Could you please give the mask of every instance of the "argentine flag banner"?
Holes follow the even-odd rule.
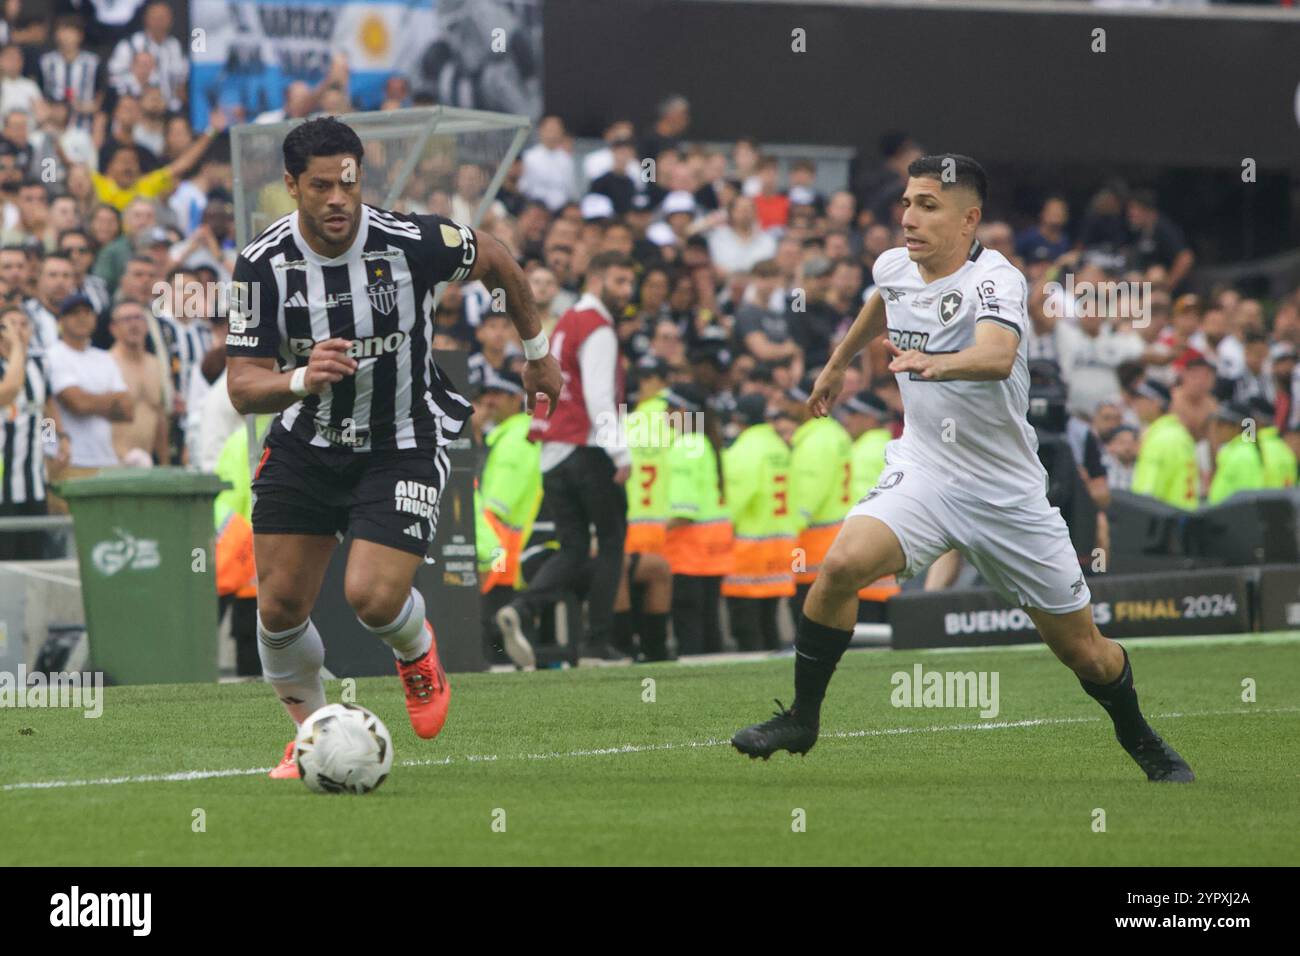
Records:
[[[395,72],[409,76],[438,36],[437,0],[191,0],[191,119],[197,130],[205,127],[210,109],[242,106],[245,122],[283,106],[286,87],[297,80],[314,87],[324,78],[336,53],[345,55],[348,67],[348,95],[356,112],[379,108],[385,82]]]

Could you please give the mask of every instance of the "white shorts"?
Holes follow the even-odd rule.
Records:
[[[1090,604],[1091,597],[1065,522],[1057,508],[1049,504],[1045,495],[1024,505],[998,508],[954,492],[947,477],[911,464],[886,465],[876,486],[848,512],[847,518],[867,515],[883,521],[899,539],[907,564],[899,579],[914,577],[946,551],[956,548],[995,590],[1014,605],[1040,609],[1053,614],[1069,613]]]

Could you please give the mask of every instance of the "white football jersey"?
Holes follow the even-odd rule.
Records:
[[[996,506],[1014,505],[1045,496],[1048,476],[1037,456],[1038,444],[1034,430],[1027,420],[1029,382],[1026,333],[1030,326],[1026,310],[1027,284],[1023,275],[1001,254],[975,242],[969,259],[955,272],[927,285],[904,247],[890,249],[877,258],[872,277],[886,307],[888,335],[896,347],[934,353],[956,352],[974,345],[976,322],[992,320],[1016,332],[1020,338],[1013,370],[1007,379],[991,381],[930,381],[910,371],[896,375],[904,407],[905,425],[902,436],[885,447],[888,465],[914,464],[932,472],[936,480],[947,482],[946,491]]]

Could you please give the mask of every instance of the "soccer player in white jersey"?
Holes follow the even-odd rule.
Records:
[[[1037,438],[1026,417],[1028,401],[1026,280],[998,251],[982,248],[975,238],[987,192],[987,176],[976,161],[961,155],[925,156],[912,163],[902,203],[905,246],[882,253],[873,270],[875,290],[819,375],[808,403],[814,414],[824,416],[842,389],[847,367],[867,343],[883,333],[903,400],[906,425],[902,436],[886,447],[886,465],[876,485],[851,509],[809,593],[797,626],[794,703],[767,721],[738,731],[732,742],[740,752],[765,759],[778,749],[804,754],[816,743],[822,702],[829,680],[854,631],[860,587],[889,574],[912,577],[950,549],[957,548],[999,594],[1025,609],[1049,647],[1112,717],[1118,741],[1152,781],[1193,781],[1191,768],[1147,723],[1140,712],[1127,651],[1099,633],[1092,618],[1089,591],[1060,513],[1046,501],[1046,473],[1037,457]]]
[[[363,625],[393,649],[413,729],[422,738],[436,737],[445,720],[451,695],[421,594],[411,585],[437,529],[438,504],[451,469],[446,448],[460,434],[473,408],[432,360],[432,299],[437,283],[480,279],[503,290],[527,360],[522,376],[528,396],[547,395],[553,408],[563,387],[558,361],[552,357],[523,271],[500,242],[444,217],[400,214],[361,201],[362,142],[353,129],[329,116],[297,125],[284,139],[284,182],[297,210],[275,222],[244,248],[236,262],[227,349],[229,394],[234,407],[243,414],[280,413],[270,427],[254,477],[253,547],[258,580],[258,639],[263,672],[297,725],[326,703],[320,673],[324,658],[323,640],[309,616],[341,532],[353,536],[344,578],[345,597]],[[296,777],[291,741],[272,777]]]

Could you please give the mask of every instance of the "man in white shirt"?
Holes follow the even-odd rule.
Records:
[[[142,30],[120,41],[115,47],[107,65],[109,81],[121,90],[130,78],[132,62],[137,52],[148,51],[155,60],[159,83],[170,111],[180,111],[185,101],[189,70],[189,62],[178,39],[171,35],[173,16],[169,0],[150,0],[144,13]]]
[[[734,197],[727,211],[727,223],[716,227],[707,234],[710,256],[717,267],[728,273],[749,271],[758,262],[775,256],[777,247],[773,237],[759,228],[754,203],[748,196]]]
[[[523,153],[524,170],[519,182],[519,189],[526,197],[544,202],[553,213],[577,197],[574,159],[565,142],[565,128],[558,116],[546,116],[538,126],[539,142]]]
[[[1061,321],[1056,328],[1056,339],[1061,372],[1068,388],[1068,405],[1071,410],[1085,410],[1089,412],[1101,402],[1119,402],[1121,393],[1117,370],[1121,363],[1141,358],[1145,347],[1141,337],[1135,332],[1117,332],[1109,321],[1096,308],[1082,309],[1077,324]]]
[[[92,304],[85,296],[74,294],[60,304],[60,339],[49,351],[51,390],[57,401],[71,445],[70,466],[60,477],[77,477],[95,473],[100,469],[119,465],[112,438],[112,422],[130,422],[133,417],[132,399],[118,365],[107,352],[89,345],[96,318]]]
[[[45,100],[37,83],[22,75],[23,58],[21,50],[16,44],[9,44],[0,49],[0,117],[14,110],[22,111],[38,122],[44,119]]]

